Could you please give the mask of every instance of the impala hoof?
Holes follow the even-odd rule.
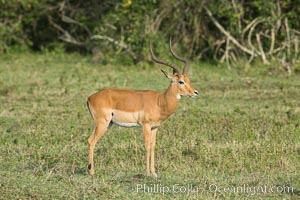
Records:
[[[152,173],[153,178],[157,179],[158,177],[159,176],[155,173]]]
[[[92,176],[94,175],[94,167],[93,169],[91,164],[88,165],[89,174]]]

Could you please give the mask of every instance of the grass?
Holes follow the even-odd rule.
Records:
[[[190,75],[193,84],[200,93],[200,97],[196,99],[183,98],[176,113],[163,124],[157,136],[156,163],[159,179],[145,178],[145,152],[140,128],[130,129],[112,126],[108,133],[97,143],[95,151],[95,176],[93,181],[87,173],[88,158],[87,140],[93,128],[92,121],[86,107],[86,100],[88,96],[99,89],[107,87],[124,87],[134,89],[148,89],[162,91],[170,84],[159,71],[159,67],[140,64],[136,66],[105,66],[90,63],[88,59],[77,55],[57,54],[42,54],[21,53],[21,54],[0,56],[0,187],[1,199],[180,199],[298,199],[300,195],[300,81],[299,72],[290,77],[279,74],[270,75],[265,68],[252,66],[246,73],[242,70],[228,70],[208,64],[193,65]],[[263,186],[268,191],[262,191]],[[292,188],[290,192],[285,189]]]

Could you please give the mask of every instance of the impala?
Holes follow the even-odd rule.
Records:
[[[173,69],[173,73],[169,73],[163,70],[161,70],[166,77],[172,81],[164,93],[160,93],[155,91],[145,90],[132,90],[116,88],[109,89],[105,89],[95,93],[88,97],[87,105],[96,126],[88,140],[89,154],[89,163],[88,167],[90,175],[94,176],[94,148],[96,143],[104,134],[107,130],[110,124],[115,124],[124,127],[131,127],[142,126],[144,137],[144,142],[146,150],[146,172],[147,176],[150,176],[150,171],[154,177],[158,177],[155,171],[155,162],[154,153],[156,142],[156,134],[159,127],[171,114],[175,112],[177,106],[182,96],[197,97],[199,92],[193,88],[187,75],[189,64],[188,60],[180,57],[175,54],[172,48],[171,38],[170,40],[169,47],[172,55],[178,60],[184,63],[183,73],[180,73],[176,65],[157,59],[152,50],[151,44],[149,44],[149,48],[152,60],[157,63],[171,67]]]

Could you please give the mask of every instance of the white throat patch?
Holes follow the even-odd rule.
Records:
[[[177,99],[181,99],[181,95],[179,94],[177,94],[176,97]]]

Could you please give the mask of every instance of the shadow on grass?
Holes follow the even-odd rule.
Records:
[[[150,177],[148,177],[143,174],[133,174],[129,175],[124,175],[122,178],[121,176],[118,182],[123,183],[134,183],[147,180],[150,180]],[[154,180],[153,177],[152,180]]]
[[[79,167],[81,168],[75,167],[77,168],[73,167],[70,169],[68,169],[68,174],[78,175],[89,176],[87,167]]]

